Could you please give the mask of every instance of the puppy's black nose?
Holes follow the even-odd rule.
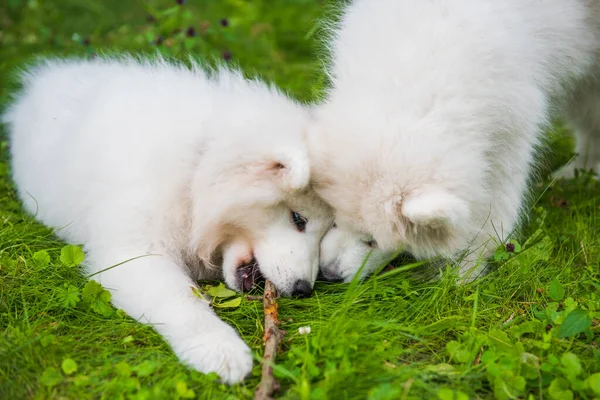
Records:
[[[294,289],[292,293],[292,296],[300,298],[305,298],[310,297],[313,291],[313,290],[309,282],[304,280],[298,280],[295,284]]]

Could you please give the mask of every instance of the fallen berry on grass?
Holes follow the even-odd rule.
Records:
[[[197,33],[196,32],[195,28],[190,26],[186,31],[186,36],[189,37],[195,37]]]

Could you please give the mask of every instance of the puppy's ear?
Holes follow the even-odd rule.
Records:
[[[403,198],[400,203],[395,203],[399,206],[401,215],[416,226],[420,226],[433,228],[456,227],[464,221],[469,218],[470,212],[468,204],[465,201],[443,189],[437,188],[426,188],[423,190],[412,193]]]
[[[265,164],[265,171],[275,179],[279,187],[287,191],[297,191],[308,187],[310,180],[310,165],[307,153],[300,149],[281,149],[272,155],[271,159]]]

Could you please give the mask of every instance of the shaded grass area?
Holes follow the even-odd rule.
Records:
[[[517,238],[520,252],[498,251],[498,270],[473,284],[456,288],[448,271],[439,282],[422,281],[417,274],[399,269],[350,286],[318,283],[314,297],[304,300],[280,299],[281,328],[288,332],[276,371],[282,385],[279,397],[288,399],[507,398],[595,398],[600,392],[600,352],[598,318],[600,310],[600,185],[585,173],[575,180],[550,183],[548,172],[570,159],[571,141],[566,131],[558,125],[548,140],[551,150],[541,159],[540,178],[534,182],[534,203],[524,233]],[[226,388],[213,377],[194,372],[180,365],[168,347],[154,331],[117,312],[98,313],[85,298],[86,278],[60,254],[64,244],[22,211],[9,176],[8,145],[5,135],[0,140],[0,399],[31,398],[251,398],[261,373],[257,362],[252,375],[244,384]],[[5,0],[0,15],[0,104],[4,105],[15,88],[13,72],[39,54],[91,56],[100,52],[126,50],[185,59],[190,52],[211,64],[225,59],[242,67],[247,74],[271,79],[301,101],[314,100],[325,82],[317,52],[315,24],[329,5],[315,0],[217,0],[189,1],[182,6],[166,1],[137,2],[60,0],[53,2]],[[262,353],[262,304],[243,299],[239,307],[217,309],[220,316],[240,331],[258,359]],[[310,335],[297,333],[300,326],[311,326]]]

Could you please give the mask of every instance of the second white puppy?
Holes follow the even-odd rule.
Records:
[[[600,0],[353,0],[346,8],[327,45],[332,52],[330,70],[332,86],[323,104],[317,108],[315,125],[309,141],[319,181],[318,191],[336,210],[336,222],[343,234],[332,230],[323,241],[324,274],[348,280],[363,262],[350,254],[365,254],[364,244],[378,245],[378,254],[405,249],[418,258],[444,257],[464,259],[459,272],[465,281],[478,275],[486,257],[515,231],[521,215],[535,148],[550,120],[552,100],[570,94],[566,113],[577,134],[579,156],[573,167],[600,168],[600,88],[598,55],[600,48]]]
[[[273,281],[284,295],[309,296],[318,271],[319,241],[332,222],[332,210],[309,189],[310,169],[304,137],[306,110],[263,82],[245,80],[240,73],[222,70],[210,78],[199,68],[191,70],[161,62],[101,59],[94,61],[54,61],[41,64],[24,76],[24,90],[3,118],[9,125],[14,180],[26,208],[68,242],[83,243],[87,252],[87,268],[112,294],[112,303],[140,321],[153,325],[169,342],[180,359],[201,372],[217,372],[228,384],[242,380],[252,369],[252,354],[235,330],[217,318],[207,303],[194,295],[195,279],[223,278],[235,290],[249,290],[263,276]],[[139,256],[144,256],[105,271],[108,267]]]

